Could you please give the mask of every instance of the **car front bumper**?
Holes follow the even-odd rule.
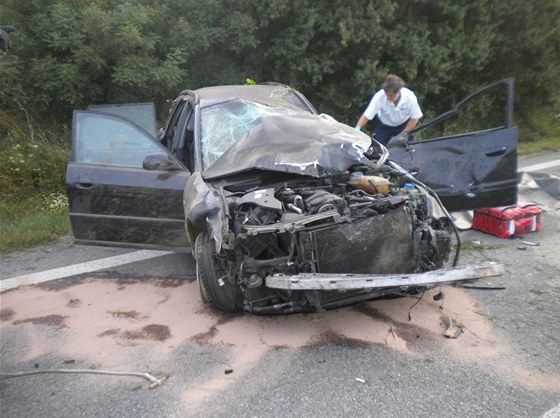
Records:
[[[378,290],[392,288],[403,290],[413,287],[432,287],[440,285],[502,275],[505,271],[503,264],[490,263],[485,265],[475,266],[467,266],[431,271],[423,273],[403,274],[382,274],[378,275],[362,274],[336,274],[302,273],[295,275],[276,274],[266,278],[266,287],[285,290],[322,290],[326,291],[371,290]]]

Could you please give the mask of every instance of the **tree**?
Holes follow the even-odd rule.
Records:
[[[254,5],[255,19],[258,23],[258,39],[261,46],[257,54],[247,58],[260,80],[272,79],[288,83],[300,89],[324,111],[350,124],[354,123],[373,92],[377,90],[387,74],[395,73],[403,77],[418,95],[428,115],[445,110],[466,93],[479,86],[480,80],[473,77],[487,65],[491,52],[490,47],[496,25],[492,21],[482,0],[454,3],[441,0],[370,1],[364,0],[307,1],[303,0],[281,1],[272,0]]]
[[[37,114],[56,120],[68,119],[73,108],[85,107],[89,104],[127,101],[160,100],[176,92],[180,87],[185,71],[182,67],[186,60],[185,49],[180,46],[160,48],[161,38],[153,22],[158,13],[154,7],[133,4],[117,0],[53,0],[47,1],[31,0],[27,2],[11,2],[11,17],[19,28],[19,36],[10,61],[3,61],[0,66],[1,100],[8,106],[16,101]]]
[[[522,0],[512,0],[507,2],[492,3],[491,12],[497,26],[497,32],[492,44],[492,56],[482,72],[493,78],[503,77],[504,73],[516,77],[516,97],[515,108],[523,127],[527,127],[525,135],[535,136],[550,127],[545,125],[554,125],[557,133],[560,129],[557,116],[560,112],[560,0],[548,0],[537,2],[530,2]]]
[[[352,125],[388,72],[400,74],[419,97],[426,119],[448,109],[462,97],[485,84],[510,76],[517,78],[516,115],[527,118],[536,109],[558,109],[560,93],[560,0],[529,2],[525,0],[499,0],[489,3],[484,0],[306,0],[204,0],[114,0],[2,0],[1,22],[18,27],[12,38],[14,49],[0,55],[0,99],[6,108],[17,110],[22,106],[47,120],[68,122],[70,110],[94,103],[142,101],[155,101],[162,112],[166,101],[185,88],[193,89],[208,85],[242,83],[249,77],[259,82],[276,81],[291,85],[306,94],[319,110]]]

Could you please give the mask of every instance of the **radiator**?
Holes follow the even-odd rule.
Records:
[[[409,273],[415,271],[418,263],[418,258],[414,253],[412,233],[412,219],[404,206],[389,213],[359,220],[351,223],[344,223],[307,232],[311,235],[305,240],[312,245],[318,273],[355,273],[359,274],[374,273]]]

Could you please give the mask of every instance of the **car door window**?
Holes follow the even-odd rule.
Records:
[[[179,160],[180,160],[187,169],[192,172],[194,169],[194,127],[194,113],[192,103],[189,101],[185,101],[180,114],[177,119],[176,127],[173,130],[173,136],[171,139],[171,153]]]
[[[140,126],[154,137],[156,136],[157,126],[155,115],[155,108],[153,103],[133,103],[131,104],[96,105],[88,106],[87,110],[91,111],[107,113],[118,115],[126,118]]]
[[[183,110],[187,102],[183,99],[177,101],[173,108],[166,124],[166,129],[163,135],[160,139],[160,141],[163,145],[167,147],[169,151],[172,151],[173,145],[173,141],[179,126],[179,121]]]
[[[79,112],[74,113],[74,160],[80,163],[135,167],[141,168],[145,155],[162,152],[162,147],[154,141],[152,136],[148,132],[124,118],[119,116],[94,112]]]
[[[458,103],[452,109],[425,123],[420,125],[412,131],[416,142],[442,138],[446,138],[478,132],[486,132],[511,127],[512,111],[510,101],[513,95],[513,88],[509,80],[504,80],[485,87],[466,97]]]

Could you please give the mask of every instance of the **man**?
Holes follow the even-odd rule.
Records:
[[[371,120],[375,118],[377,123],[374,131],[373,138],[385,146],[391,138],[401,134],[405,135],[416,126],[423,114],[418,104],[418,100],[413,92],[404,86],[404,81],[396,75],[390,74],[386,78],[382,85],[382,89],[375,93],[363,114],[359,119],[355,129],[359,130]]]

